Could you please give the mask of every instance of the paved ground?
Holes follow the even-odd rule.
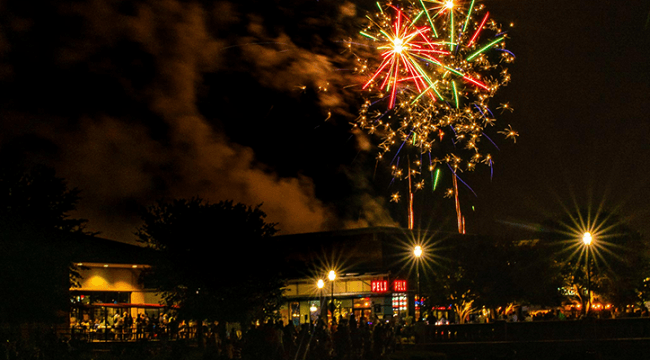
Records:
[[[390,360],[570,360],[650,360],[650,337],[640,339],[619,339],[592,341],[577,340],[573,341],[551,341],[517,342],[447,343],[415,345],[407,346],[401,351],[391,356]]]

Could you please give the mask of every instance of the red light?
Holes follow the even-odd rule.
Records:
[[[371,286],[372,292],[387,292],[388,290],[387,281],[385,280],[372,280],[371,282]]]
[[[406,280],[395,280],[394,282],[394,286],[393,288],[395,292],[406,292],[407,290],[407,284]]]

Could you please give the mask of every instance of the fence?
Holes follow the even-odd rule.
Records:
[[[573,321],[545,321],[523,322],[510,322],[498,321],[493,323],[479,324],[428,325],[424,328],[423,343],[458,342],[487,342],[502,341],[517,342],[521,341],[586,340],[621,339],[650,338],[650,318],[627,318],[625,319],[589,319]]]

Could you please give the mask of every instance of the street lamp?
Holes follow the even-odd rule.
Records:
[[[330,270],[328,277],[331,283],[331,296],[330,309],[331,313],[332,325],[334,322],[334,312],[335,308],[334,301],[334,281],[336,278],[336,274],[334,270]]]
[[[416,263],[417,283],[417,292],[416,296],[418,300],[420,303],[419,309],[420,311],[416,311],[417,315],[417,320],[420,320],[421,311],[420,285],[419,263],[420,257],[421,257],[423,252],[421,247],[422,246],[418,245],[414,247],[414,254]]]
[[[317,282],[317,286],[320,291],[320,299],[319,297],[320,305],[319,318],[323,317],[322,316],[323,300],[323,295],[324,281],[321,279],[320,278]]]
[[[590,232],[584,232],[582,240],[586,247],[587,276],[588,278],[587,292],[588,298],[587,307],[585,315],[589,315],[588,314],[591,308],[591,291],[590,286],[591,288],[590,273],[590,246],[592,242],[592,236]]]

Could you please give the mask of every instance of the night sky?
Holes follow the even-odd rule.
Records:
[[[350,131],[359,109],[358,78],[351,70],[351,56],[345,52],[345,41],[362,29],[364,14],[377,8],[373,1],[112,1],[43,1],[38,7],[17,0],[0,4],[0,151],[51,166],[71,185],[83,191],[76,216],[89,219],[88,228],[110,239],[131,242],[140,220],[138,212],[158,199],[199,196],[212,202],[229,199],[261,207],[284,234],[381,225],[406,225],[406,202],[390,203],[391,183],[382,164],[375,171],[376,137]],[[513,79],[490,105],[508,102],[514,111],[496,112],[498,126],[512,125],[520,134],[515,143],[500,138],[492,180],[488,168],[479,169],[465,179],[478,196],[463,188],[459,193],[468,232],[526,237],[545,219],[581,207],[617,210],[639,231],[650,234],[650,9],[647,0],[616,1],[558,0],[488,0],[483,2],[497,22],[515,25],[509,32],[508,47],[517,57],[509,67]],[[416,196],[416,221],[421,227],[455,230],[455,204],[440,191]]]

